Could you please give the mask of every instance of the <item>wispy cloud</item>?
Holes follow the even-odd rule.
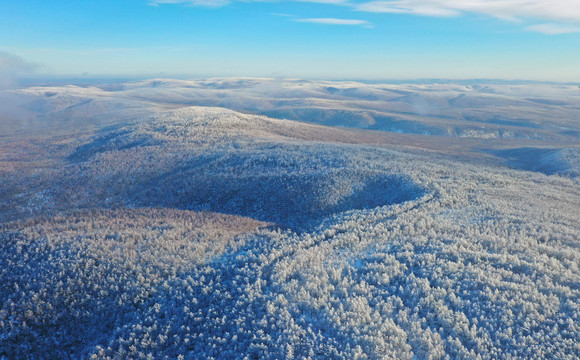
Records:
[[[355,8],[360,11],[382,13],[414,14],[416,15],[431,16],[455,16],[460,15],[460,12],[454,9],[438,6],[434,4],[428,4],[426,0],[422,5],[419,1],[374,1],[366,3],[362,3]]]
[[[549,19],[553,21],[565,21],[580,22],[580,0],[574,0],[383,0],[363,2],[344,0],[294,0],[294,1],[348,5],[360,11],[391,13],[403,13],[430,16],[457,16],[463,13],[481,13],[504,19],[532,18],[541,19]],[[182,4],[194,6],[203,6],[220,7],[235,1],[254,2],[268,0],[151,0],[150,5],[175,4]]]
[[[545,24],[540,24],[527,27],[528,30],[550,35],[556,35],[574,33],[580,33],[580,26],[564,24],[552,23],[547,23]]]
[[[361,26],[370,27],[373,25],[369,22],[364,20],[352,19],[348,19],[326,18],[309,18],[307,19],[295,19],[296,22],[311,23],[331,25],[338,25],[357,26]]]
[[[580,1],[576,0],[394,0],[392,1],[373,1],[356,5],[356,9],[361,11],[391,13],[403,13],[430,16],[457,16],[463,13],[481,13],[504,19],[533,18],[538,19],[548,19],[556,21],[580,21]]]
[[[214,7],[221,7],[229,4],[233,2],[259,2],[272,1],[270,0],[153,0],[148,3],[152,6],[157,6],[165,4],[181,4],[191,6]],[[324,4],[345,5],[349,3],[349,0],[290,0],[293,1],[300,2],[317,3]]]
[[[361,12],[407,14],[423,16],[444,17],[455,17],[470,13],[483,14],[510,21],[525,21],[529,24],[530,22],[549,21],[549,23],[526,26],[527,30],[553,35],[580,32],[580,0],[377,0],[373,1],[341,0],[289,0],[293,1],[331,4],[348,7]],[[156,6],[164,4],[180,4],[192,6],[221,7],[237,1],[250,2],[267,1],[269,0],[153,0],[149,3]],[[314,19],[297,19],[296,22],[307,22],[334,25],[350,25],[372,27],[370,23],[363,20],[359,20],[324,18]]]
[[[154,6],[158,6],[164,4],[181,4],[193,6],[212,7],[221,7],[229,4],[233,1],[227,0],[153,0],[148,4]]]
[[[349,0],[294,0],[292,1],[305,2],[313,3],[328,4],[343,5],[347,5],[349,4]]]

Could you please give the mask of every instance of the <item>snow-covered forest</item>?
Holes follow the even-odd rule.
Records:
[[[261,79],[214,79],[203,81],[153,81],[93,86],[43,86],[2,92],[0,151],[0,359],[27,359],[575,359],[580,356],[580,88],[571,85],[441,84],[361,84],[350,82],[284,82]]]

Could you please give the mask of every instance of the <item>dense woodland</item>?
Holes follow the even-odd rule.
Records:
[[[74,118],[58,104],[59,94],[41,97],[43,109],[56,115],[46,121],[78,123],[74,130],[24,134],[16,131],[1,141],[0,190],[0,357],[15,359],[177,359],[576,359],[580,357],[580,159],[578,148],[550,143],[530,149],[496,143],[495,149],[454,149],[459,143],[450,138],[412,137],[405,147],[399,134],[380,135],[249,115],[223,109],[195,107],[170,108],[139,104],[119,108],[106,101]]]

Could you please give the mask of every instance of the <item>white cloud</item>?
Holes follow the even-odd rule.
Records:
[[[408,14],[424,16],[447,17],[459,16],[468,13],[483,14],[510,21],[534,21],[543,20],[551,23],[539,24],[526,27],[527,30],[553,35],[580,32],[580,0],[381,0],[362,2],[355,0],[288,0],[292,1],[331,4],[350,7],[355,10],[367,12],[380,13]],[[273,1],[285,1],[283,0],[152,0],[150,4],[157,6],[163,4],[181,4],[193,6],[221,7],[236,1],[250,2]],[[321,19],[300,19],[294,21],[339,25],[355,25],[371,27],[371,24],[363,20]]]
[[[527,27],[528,30],[550,35],[555,35],[573,33],[580,33],[580,26],[569,25],[565,24],[549,23],[544,24],[540,24]]]
[[[182,4],[192,6],[221,7],[237,1],[244,2],[258,2],[277,1],[275,0],[153,0],[148,4],[153,6],[157,6],[165,4]],[[348,0],[291,0],[293,1],[300,2],[317,3],[326,4],[343,5],[348,4]]]
[[[533,18],[540,19],[548,19],[556,21],[580,21],[580,1],[576,0],[395,0],[393,1],[373,1],[357,5],[356,9],[361,11],[391,13],[403,13],[430,16],[455,16],[465,13],[481,13],[504,19]]]
[[[383,0],[364,2],[358,2],[350,0],[292,0],[294,1],[343,5],[349,5],[360,11],[391,13],[403,13],[430,16],[457,16],[463,13],[481,13],[504,19],[514,20],[520,18],[548,19],[554,21],[580,22],[580,0]],[[173,4],[181,4],[195,6],[205,6],[220,7],[235,1],[256,2],[270,0],[151,0],[150,5]]]
[[[457,10],[426,4],[420,4],[419,2],[401,1],[371,1],[373,2],[363,3],[357,6],[357,10],[369,12],[386,13],[394,13],[411,14],[429,16],[456,16],[460,14]]]
[[[152,0],[149,4],[153,6],[158,6],[164,4],[183,4],[192,6],[215,7],[221,7],[229,4],[233,1],[227,0]]]
[[[153,0],[148,4],[153,6],[157,6],[165,4],[182,4],[192,6],[219,7],[224,6],[236,1],[249,2],[264,2],[269,0]],[[319,3],[326,4],[346,4],[349,0],[292,0],[299,2]]]
[[[324,18],[311,18],[307,19],[299,19],[293,20],[297,22],[312,23],[332,25],[339,25],[360,26],[365,26],[367,27],[373,25],[369,22],[364,20],[348,19]]]
[[[348,4],[349,0],[293,0],[295,1],[302,2],[317,3],[324,4],[328,4],[343,5]]]

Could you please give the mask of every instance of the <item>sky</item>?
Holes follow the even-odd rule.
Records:
[[[55,76],[179,76],[188,77],[249,76],[291,78],[376,80],[401,79],[508,79],[580,82],[580,0],[312,0],[290,1],[262,0],[104,0],[82,1],[58,0],[0,0],[0,82],[10,74],[47,74]]]

